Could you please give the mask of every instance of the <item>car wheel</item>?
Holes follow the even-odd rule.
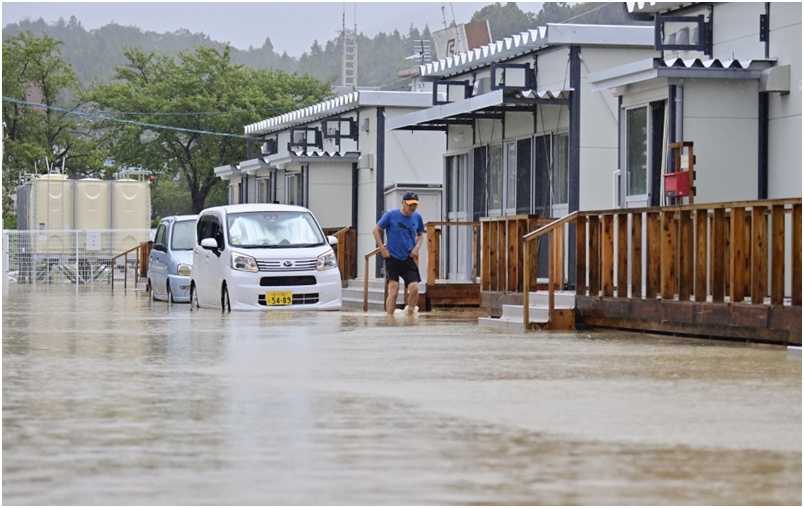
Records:
[[[221,301],[221,306],[222,312],[226,313],[231,312],[231,308],[228,290],[225,283],[222,288]]]
[[[168,303],[175,303],[172,293],[169,280],[168,282],[167,280],[166,287],[166,291],[167,299]]]
[[[194,283],[191,283],[190,292],[190,306],[191,310],[196,309],[200,309],[200,305],[198,299],[197,291]]]

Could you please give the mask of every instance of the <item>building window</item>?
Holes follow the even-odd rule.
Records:
[[[489,150],[488,187],[488,207],[489,215],[502,215],[503,193],[503,149],[502,145],[490,145]]]
[[[647,106],[627,110],[626,127],[627,159],[626,172],[626,186],[628,195],[647,195],[648,137]]]
[[[448,206],[448,212],[465,212],[467,205],[467,197],[466,195],[468,186],[467,163],[467,156],[465,155],[451,156],[447,157]]]
[[[569,138],[567,133],[558,133],[553,136],[553,141],[552,145],[553,153],[553,179],[554,197],[553,204],[564,204],[568,203],[568,166],[569,144]]]

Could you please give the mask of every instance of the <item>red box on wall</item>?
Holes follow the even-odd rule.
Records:
[[[664,177],[665,193],[677,197],[685,197],[690,195],[691,183],[690,172],[688,171],[665,174]]]

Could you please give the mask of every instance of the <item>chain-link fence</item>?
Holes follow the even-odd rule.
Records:
[[[138,276],[136,270],[142,267],[143,260],[139,258],[140,251],[136,249],[139,245],[150,240],[151,231],[143,230],[3,230],[2,259],[4,283],[21,285],[52,284],[111,284],[115,281],[136,281]]]

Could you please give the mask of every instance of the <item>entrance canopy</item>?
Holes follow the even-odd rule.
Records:
[[[622,87],[660,78],[691,79],[701,78],[708,79],[735,79],[740,80],[761,79],[762,73],[774,65],[775,60],[769,59],[739,60],[728,59],[672,58],[665,59],[657,58],[651,58],[601,71],[590,76],[590,81],[597,90],[602,90]]]
[[[357,163],[361,153],[352,151],[342,153],[338,152],[325,152],[316,152],[308,154],[298,154],[291,152],[288,155],[272,159],[268,162],[271,167],[282,168],[290,164],[311,163]]]
[[[506,93],[504,89],[500,89],[455,102],[433,106],[429,108],[401,115],[387,120],[387,126],[389,130],[447,130],[449,125],[472,125],[475,120],[484,119],[501,119],[506,112],[534,112],[536,104],[567,104],[572,88],[566,88],[557,90],[528,90],[514,94]]]

